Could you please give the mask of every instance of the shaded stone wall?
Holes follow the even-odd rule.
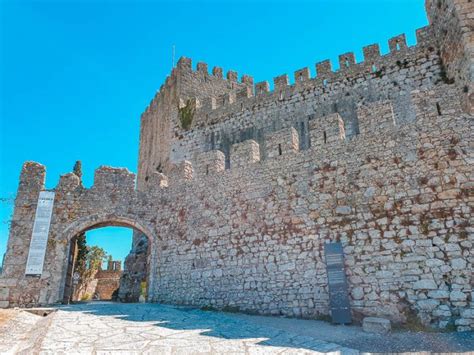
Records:
[[[474,12],[474,3],[470,0],[428,0],[426,3],[426,8],[433,32],[433,37],[437,42],[442,62],[443,76],[444,80],[457,84],[464,111],[474,113],[474,87],[473,83],[474,77],[474,19],[472,15]]]
[[[132,245],[132,249],[126,258],[124,265],[124,270],[121,277],[118,295],[118,299],[123,302],[138,302],[141,291],[141,283],[147,281],[147,275],[149,271],[147,267],[148,245],[148,240],[147,236],[139,232],[134,232]]]

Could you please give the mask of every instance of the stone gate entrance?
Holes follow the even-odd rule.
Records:
[[[143,201],[138,198],[135,189],[135,175],[124,169],[115,169],[104,167],[97,169],[95,173],[94,185],[89,189],[84,188],[78,176],[72,173],[62,176],[55,190],[54,204],[42,274],[33,276],[24,274],[31,242],[36,209],[40,191],[44,191],[45,169],[41,164],[29,162],[23,165],[15,207],[0,285],[2,289],[2,306],[26,306],[50,304],[63,301],[70,294],[72,273],[70,259],[74,237],[89,230],[107,226],[121,226],[131,228],[138,233],[147,237],[148,241],[147,268],[149,295],[152,294],[153,277],[152,272],[155,268],[157,241],[155,230],[146,219],[146,215],[139,206]]]
[[[142,229],[138,229],[122,218],[116,218],[116,219],[94,225],[86,228],[74,235],[69,241],[68,254],[64,284],[63,301],[66,304],[73,300],[73,296],[76,290],[76,285],[77,281],[74,280],[74,276],[77,265],[76,254],[77,245],[76,242],[78,236],[91,230],[106,227],[126,227],[133,230],[133,237],[131,243],[131,252],[127,257],[123,265],[127,268],[123,272],[121,279],[117,297],[118,300],[128,302],[138,302],[141,291],[141,284],[143,280],[147,286],[150,272],[150,266],[149,262],[150,257],[148,245],[150,239]]]

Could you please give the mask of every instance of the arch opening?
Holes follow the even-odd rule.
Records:
[[[90,217],[85,220],[73,222],[64,232],[64,236],[68,242],[68,255],[64,269],[62,296],[63,303],[83,301],[106,300],[125,302],[135,302],[144,301],[149,298],[150,283],[153,281],[150,275],[152,259],[151,255],[154,239],[149,229],[133,220],[125,218],[107,218],[99,219]],[[117,249],[121,260],[114,260],[113,254],[117,254]],[[84,255],[84,250],[89,252]]]

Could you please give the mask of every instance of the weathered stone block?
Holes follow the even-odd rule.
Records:
[[[413,285],[413,289],[418,290],[436,290],[438,287],[434,281],[432,280],[431,280],[426,279],[415,282]]]
[[[372,317],[367,317],[363,319],[362,326],[364,331],[370,333],[385,334],[391,331],[391,324],[390,320],[382,318]]]
[[[5,287],[0,287],[0,301],[4,301],[8,300],[9,294],[9,288]]]
[[[467,299],[467,295],[463,292],[455,290],[453,291],[451,291],[449,299],[452,301],[463,301]]]

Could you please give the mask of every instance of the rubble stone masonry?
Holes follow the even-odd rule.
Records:
[[[62,300],[71,238],[85,230],[107,225],[125,225],[136,229],[135,242],[146,235],[147,301],[233,309],[264,314],[315,318],[330,313],[323,245],[330,241],[342,241],[353,316],[382,316],[399,323],[416,318],[426,325],[442,328],[454,326],[460,331],[474,329],[473,279],[473,153],[472,79],[474,3],[467,0],[426,1],[431,25],[417,31],[417,46],[408,47],[403,34],[389,40],[390,53],[381,55],[377,45],[364,47],[364,61],[358,64],[351,52],[340,56],[340,68],[333,72],[329,60],[316,65],[317,75],[311,78],[309,69],[296,70],[293,85],[285,75],[275,78],[273,92],[265,82],[255,84],[249,75],[238,81],[236,72],[230,71],[224,80],[221,68],[214,68],[211,75],[203,62],[194,71],[190,59],[182,58],[142,116],[137,187],[134,175],[125,169],[102,167],[96,171],[93,187],[84,189],[78,177],[72,173],[62,176],[57,187],[44,271],[40,279],[24,276],[38,194],[44,187],[45,167],[30,161],[23,166],[0,287],[0,306],[44,305]],[[142,273],[125,270],[128,285],[137,285],[132,275]],[[191,119],[190,126],[183,128],[183,119]],[[144,265],[129,261],[128,265]]]

